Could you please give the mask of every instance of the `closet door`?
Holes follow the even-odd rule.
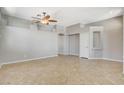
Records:
[[[79,49],[80,45],[79,47],[80,42],[79,44],[80,40],[78,39],[80,38],[79,34],[76,34],[75,37],[75,55],[78,55],[79,57],[79,51],[80,51]]]
[[[75,55],[75,36],[73,35],[69,35],[69,54],[71,55]]]

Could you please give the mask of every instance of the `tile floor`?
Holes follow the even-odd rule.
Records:
[[[21,85],[24,84],[28,85],[31,84],[35,85],[40,84],[49,85],[47,84],[54,85],[58,84],[61,85],[84,85],[101,85],[124,84],[124,76],[122,73],[122,63],[120,62],[115,62],[103,60],[98,60],[84,59],[74,56],[59,56],[57,57],[35,60],[27,62],[22,62],[13,64],[3,65],[1,69],[0,70],[0,84],[10,84],[14,85],[17,84]]]

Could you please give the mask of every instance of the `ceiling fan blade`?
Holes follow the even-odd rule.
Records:
[[[57,22],[57,20],[47,20],[50,22]]]
[[[39,23],[41,21],[37,20],[32,20],[32,23]]]
[[[43,20],[47,20],[51,17],[48,15],[46,16],[45,16],[41,19]]]
[[[41,20],[39,19],[42,19],[37,17],[32,17],[32,18],[37,19]]]

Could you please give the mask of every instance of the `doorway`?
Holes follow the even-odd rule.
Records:
[[[63,55],[64,53],[64,34],[58,34],[58,53],[59,55]]]

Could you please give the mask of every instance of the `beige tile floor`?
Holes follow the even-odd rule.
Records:
[[[51,58],[36,60],[27,62],[15,63],[16,64],[3,65],[1,69],[0,70],[0,84],[46,84],[44,85],[49,84],[51,85],[56,84],[62,85],[71,84],[86,84],[91,85],[95,84],[99,85],[104,84],[104,85],[109,84],[124,84],[124,76],[122,73],[122,63],[118,62],[113,62],[102,60],[95,60],[81,59],[75,56],[60,56]]]

